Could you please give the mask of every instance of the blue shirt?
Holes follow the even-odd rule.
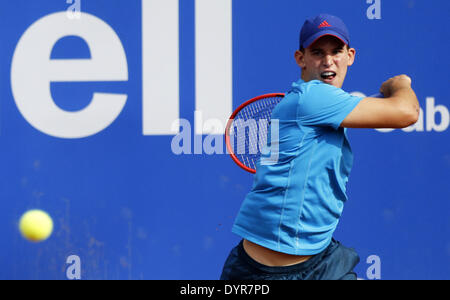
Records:
[[[297,255],[312,255],[323,251],[329,244],[343,210],[344,203],[347,199],[346,186],[353,162],[353,155],[344,128],[339,126],[345,118],[356,106],[362,98],[353,96],[340,89],[317,80],[306,82],[299,79],[272,112],[272,120],[278,120],[279,131],[277,141],[269,135],[271,152],[264,153],[258,163],[252,189],[247,195],[236,218],[232,231],[250,241],[276,251]],[[274,144],[278,147],[276,163],[260,163],[270,155],[273,156]]]

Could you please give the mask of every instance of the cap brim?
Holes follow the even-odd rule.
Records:
[[[324,36],[333,36],[337,38],[343,42],[344,44],[349,45],[349,43],[343,36],[338,33],[334,31],[329,31],[325,30],[317,33],[313,35],[307,40],[305,42],[302,46],[304,47],[302,48],[307,48],[319,39]]]

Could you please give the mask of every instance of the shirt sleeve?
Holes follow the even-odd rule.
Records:
[[[325,83],[320,83],[316,84],[312,84],[299,95],[299,106],[297,112],[298,119],[302,124],[312,126],[332,126],[335,130],[339,128],[341,123],[363,98],[351,95],[341,89]]]

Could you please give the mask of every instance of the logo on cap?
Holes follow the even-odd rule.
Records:
[[[318,28],[331,27],[332,27],[326,20],[322,22],[318,27]]]
[[[348,30],[346,26],[341,19],[335,16],[327,14],[321,14],[315,17],[308,18],[303,25],[300,34],[300,48],[307,48],[319,38],[325,35],[332,35],[341,40],[346,44],[349,45],[349,35]]]

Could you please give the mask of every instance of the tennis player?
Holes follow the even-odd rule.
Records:
[[[353,162],[353,156],[346,134],[346,128],[404,128],[418,121],[419,104],[411,85],[411,79],[405,75],[393,77],[382,84],[380,90],[386,98],[355,97],[341,89],[349,67],[354,63],[356,51],[350,47],[349,34],[344,22],[335,16],[322,14],[305,21],[300,34],[300,48],[295,53],[295,59],[301,70],[301,79],[297,81],[272,113],[272,119],[279,119],[279,159],[276,164],[268,165],[258,163],[252,190],[247,194],[231,231],[242,237],[242,241],[231,251],[224,265],[221,278],[225,280],[242,279],[290,279],[294,280],[317,279],[357,279],[354,268],[359,261],[359,255],[352,249],[344,246],[332,237],[338,224],[346,199],[346,186]]]

